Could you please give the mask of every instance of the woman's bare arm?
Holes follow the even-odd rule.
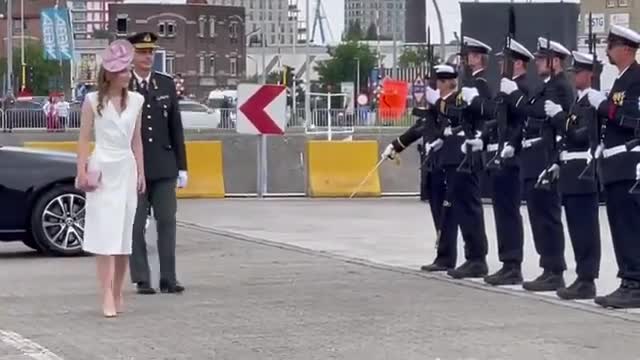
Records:
[[[81,109],[81,120],[77,150],[77,175],[86,174],[86,168],[90,150],[90,145],[91,133],[94,122],[94,113],[89,99],[86,96]]]
[[[144,176],[144,166],[143,147],[141,135],[141,126],[142,110],[141,108],[138,114],[135,127],[134,132],[132,139],[132,149],[136,163],[139,176],[142,175]]]

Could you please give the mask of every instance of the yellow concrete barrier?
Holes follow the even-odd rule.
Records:
[[[352,193],[376,165],[379,160],[378,141],[337,141],[309,140],[307,144],[308,174],[309,195],[313,197],[349,197]],[[360,188],[354,197],[377,197],[381,195],[381,188],[378,169],[376,170]]]
[[[186,188],[178,190],[177,194],[178,198],[224,198],[225,194],[223,167],[222,141],[187,141],[186,146],[188,170],[188,184]]]
[[[219,141],[187,141],[186,146],[188,169],[188,184],[186,188],[177,190],[177,198],[223,198],[225,194],[222,153],[222,143]],[[69,152],[77,152],[77,143],[73,141],[58,142],[52,141],[35,141],[23,143],[25,147]],[[91,142],[91,150],[95,144]]]

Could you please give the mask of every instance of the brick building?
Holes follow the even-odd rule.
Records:
[[[55,6],[55,0],[24,0],[24,6],[25,40],[41,41],[42,35],[40,20],[40,13],[41,9]],[[21,36],[21,12],[20,1],[13,1],[13,5],[12,9],[13,15],[13,40],[14,48],[19,48]],[[7,5],[6,1],[0,1],[0,40],[0,51],[1,57],[6,56]]]
[[[158,43],[159,47],[156,56],[156,69],[173,75],[181,74],[184,79],[186,94],[193,94],[199,99],[205,98],[211,90],[227,87],[235,88],[239,80],[245,78],[246,60],[245,27],[244,11],[242,7],[199,4],[163,5],[160,12],[156,4],[123,4],[111,4],[109,8],[109,30],[118,38],[123,38],[131,34],[143,31],[152,31],[159,35]]]

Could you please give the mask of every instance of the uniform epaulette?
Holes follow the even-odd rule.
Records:
[[[167,73],[162,72],[158,71],[155,71],[156,74],[161,75],[167,77],[171,79],[173,79],[173,76]]]

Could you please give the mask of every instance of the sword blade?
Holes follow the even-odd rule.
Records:
[[[349,198],[353,198],[355,195],[367,181],[380,166],[384,161],[385,159],[383,156],[378,162],[375,167],[371,170],[363,180],[355,189],[352,193]]]

